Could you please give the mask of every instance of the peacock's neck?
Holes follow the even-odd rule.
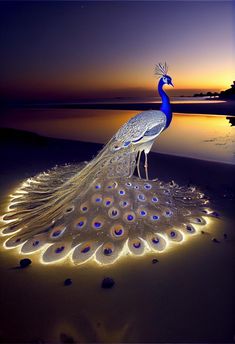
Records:
[[[172,115],[170,102],[169,98],[163,89],[164,82],[163,82],[161,78],[158,85],[158,90],[160,97],[161,95],[162,100],[162,104],[160,110],[165,113],[166,117],[167,117],[166,128],[170,125],[172,119]]]

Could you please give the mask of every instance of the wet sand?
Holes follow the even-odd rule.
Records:
[[[113,342],[196,343],[229,343],[234,341],[234,292],[235,234],[234,230],[235,166],[167,155],[153,153],[149,154],[150,178],[157,178],[168,182],[173,179],[180,184],[195,184],[211,198],[211,206],[221,214],[221,218],[211,220],[206,234],[200,234],[181,244],[176,244],[164,254],[153,254],[138,258],[125,257],[117,263],[108,267],[99,267],[93,263],[78,267],[65,262],[52,265],[40,265],[37,255],[27,256],[32,259],[32,265],[24,270],[11,269],[19,263],[20,256],[17,251],[0,248],[1,304],[0,341],[6,343],[24,343]],[[6,196],[23,180],[58,164],[75,162],[92,159],[102,145],[83,142],[53,139],[10,129],[0,129],[1,153],[1,176],[0,181],[1,197],[0,202],[2,211],[7,203]],[[112,289],[106,290],[100,287],[102,279],[107,276],[112,277],[116,283]],[[65,287],[62,282],[67,278],[72,278],[73,285]],[[160,261],[156,264],[151,264],[154,257]],[[217,237],[220,243],[214,243],[211,239]],[[224,233],[229,237],[225,240]]]

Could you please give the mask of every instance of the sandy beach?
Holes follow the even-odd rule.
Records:
[[[231,343],[234,339],[234,258],[235,236],[234,230],[235,166],[231,165],[154,153],[150,153],[149,161],[151,178],[157,177],[165,181],[173,180],[184,185],[192,184],[197,186],[210,197],[211,207],[220,213],[220,219],[212,219],[206,234],[199,234],[181,245],[176,245],[164,254],[151,254],[141,258],[124,258],[114,265],[107,267],[98,267],[93,263],[78,267],[65,262],[52,265],[41,265],[36,256],[29,256],[33,264],[24,270],[12,269],[18,265],[21,258],[16,250],[0,249],[1,295],[1,317],[0,338],[2,343],[47,343],[100,342],[117,343],[121,342],[186,343]],[[7,204],[7,197],[21,181],[39,172],[60,164],[90,160],[102,146],[98,144],[49,138],[31,133],[9,129],[0,129],[2,163],[0,183],[1,191],[1,212]],[[104,277],[112,277],[115,281],[115,286],[109,290],[101,289],[101,283]],[[74,283],[67,287],[62,284],[66,278],[71,278]],[[156,264],[152,264],[153,257],[160,261]],[[219,243],[212,242],[212,238],[217,238]],[[226,232],[228,239],[223,239]]]

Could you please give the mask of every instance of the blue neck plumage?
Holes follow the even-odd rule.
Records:
[[[163,78],[161,78],[158,85],[158,90],[160,97],[161,95],[162,100],[162,104],[160,110],[166,115],[167,119],[165,130],[170,124],[172,119],[172,115],[170,103],[169,98],[166,93],[165,93],[163,89],[164,83],[162,79]]]

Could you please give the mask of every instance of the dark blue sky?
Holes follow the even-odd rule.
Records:
[[[152,95],[156,82],[153,73],[154,64],[160,61],[167,61],[178,92],[184,89],[222,89],[229,85],[234,78],[235,64],[235,6],[233,1],[192,1],[120,2],[18,2],[0,2],[0,44],[1,48],[0,67],[1,78],[0,89],[3,97],[44,98],[73,98],[78,96],[121,95]]]

